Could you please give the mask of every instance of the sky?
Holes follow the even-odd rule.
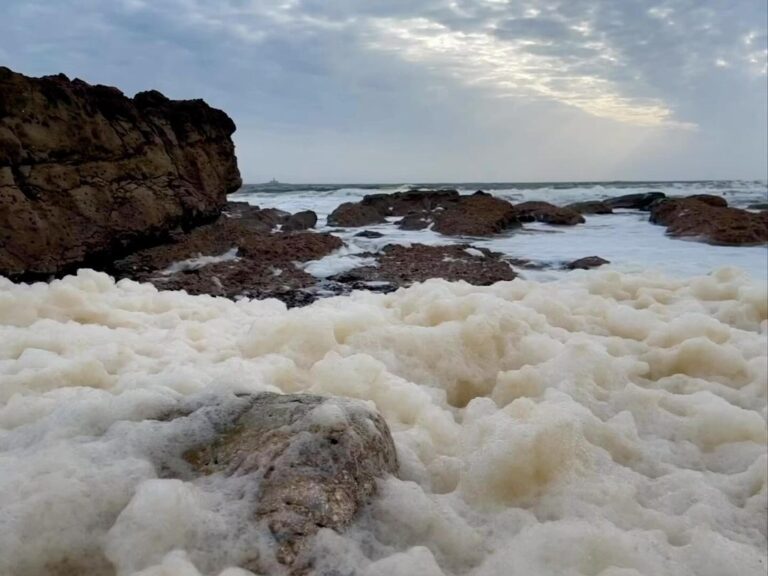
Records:
[[[128,95],[155,88],[172,98],[201,98],[232,116],[238,128],[235,137],[240,168],[245,181],[340,182],[563,181],[699,179],[768,179],[767,0],[3,0],[0,21],[0,64],[33,77],[61,72],[93,83],[115,85]]]

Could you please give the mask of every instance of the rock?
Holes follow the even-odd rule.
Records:
[[[362,230],[364,231],[359,232],[354,235],[356,237],[370,238],[371,239],[380,238],[385,235],[381,233],[376,231],[366,230]]]
[[[499,233],[509,228],[521,226],[516,210],[510,203],[502,199],[487,195],[474,195],[470,196],[462,196],[460,201],[449,207],[435,213],[434,218],[435,224],[433,228],[436,232],[446,235],[479,236],[486,236]]]
[[[740,209],[718,206],[690,198],[669,199],[659,203],[652,208],[649,222],[666,226],[668,235],[682,237],[691,237],[711,244],[722,245],[754,245],[768,242],[768,212],[755,213]]]
[[[520,221],[525,222],[537,221],[555,225],[573,225],[586,222],[580,213],[568,208],[561,208],[545,202],[529,201],[514,206],[516,212]]]
[[[396,473],[398,469],[396,450],[388,427],[383,418],[362,401],[306,395],[281,395],[266,393],[241,399],[242,406],[224,426],[220,426],[220,434],[215,441],[187,451],[184,457],[198,474],[238,477],[240,487],[246,479],[256,491],[255,501],[243,499],[243,505],[253,505],[253,522],[265,522],[274,540],[276,559],[294,574],[302,574],[312,568],[303,552],[310,550],[312,538],[321,527],[341,531],[349,525],[377,491],[377,479]],[[258,558],[241,567],[261,573],[262,567]]]
[[[386,216],[404,216],[412,213],[433,211],[439,208],[445,208],[460,201],[460,196],[458,191],[450,189],[441,189],[439,190],[410,190],[405,192],[385,193],[367,195],[362,199],[361,204],[375,208],[378,212]]]
[[[768,210],[768,203],[755,203],[747,206],[747,209],[754,210]]]
[[[306,230],[312,228],[316,225],[318,219],[316,213],[310,210],[306,210],[289,216],[287,218],[282,226],[282,231],[289,231]]]
[[[612,208],[602,201],[586,201],[584,202],[579,202],[570,204],[564,207],[567,209],[572,210],[581,214],[612,214],[613,212]]]
[[[624,209],[647,210],[656,202],[666,198],[666,194],[659,192],[648,192],[644,193],[637,193],[625,195],[607,199],[602,202],[613,209]]]
[[[711,206],[720,207],[727,207],[728,205],[727,200],[721,196],[706,194],[698,194],[685,197],[684,199],[692,200],[696,200],[704,203]]]
[[[29,78],[0,66],[0,273],[22,281],[62,274],[79,266],[99,264],[159,241],[177,227],[188,229],[216,218],[226,203],[226,196],[242,185],[231,138],[236,126],[224,112],[211,108],[201,100],[173,101],[154,91],[141,93],[130,99],[114,88],[69,80],[65,75]]]
[[[517,275],[502,254],[466,245],[432,246],[414,244],[409,247],[397,245],[387,245],[378,255],[377,265],[358,268],[332,278],[332,280],[343,283],[358,282],[384,282],[399,286],[404,286],[434,278],[440,278],[451,281],[462,280],[475,285],[489,285],[499,281],[513,280]]]
[[[385,223],[387,218],[375,207],[358,203],[349,202],[339,205],[328,217],[328,222],[329,226],[349,227],[368,226],[366,225]]]
[[[159,289],[184,290],[191,294],[208,294],[233,298],[244,296],[255,298],[277,297],[290,305],[306,303],[310,299],[306,291],[317,283],[314,277],[296,267],[295,263],[318,259],[343,246],[342,240],[334,235],[299,231],[290,233],[272,232],[278,214],[272,209],[263,210],[243,203],[229,203],[224,215],[213,223],[198,227],[186,233],[179,231],[172,233],[169,242],[139,251],[115,262],[106,270],[118,278],[127,278],[154,283]]]
[[[417,213],[407,215],[397,222],[397,226],[401,229],[406,230],[421,230],[427,228],[433,221],[429,213]]]
[[[566,264],[565,268],[570,270],[581,269],[588,269],[598,267],[606,264],[610,264],[610,262],[598,256],[591,256],[587,257],[581,258]]]

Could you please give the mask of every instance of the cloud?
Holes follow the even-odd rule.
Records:
[[[364,179],[447,179],[448,172],[484,179],[484,173],[511,179],[553,178],[765,176],[766,130],[766,5],[752,0],[518,0],[112,0],[5,0],[0,29],[0,54],[7,64],[29,74],[63,72],[92,81],[117,85],[129,93],[155,86],[173,97],[202,97],[232,114],[238,123],[238,149],[246,178],[281,176],[273,167],[306,179],[343,179],[345,174]],[[546,149],[558,148],[556,165],[546,156]],[[587,142],[587,151],[566,152]]]

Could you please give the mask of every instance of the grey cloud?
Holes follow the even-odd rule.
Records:
[[[586,178],[765,176],[766,137],[765,2],[750,0],[530,0],[502,3],[489,0],[297,0],[279,3],[267,0],[5,0],[0,29],[0,53],[6,64],[30,75],[58,72],[119,86],[129,93],[155,86],[174,97],[203,97],[232,114],[238,123],[238,147],[246,178],[344,179],[395,180]],[[609,93],[621,107],[661,106],[669,111],[668,125],[643,128],[593,116],[589,100]],[[675,122],[697,124],[695,134],[676,127]],[[519,60],[505,72],[511,57]]]

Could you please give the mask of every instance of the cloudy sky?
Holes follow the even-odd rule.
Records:
[[[238,156],[245,181],[334,182],[524,181],[632,179],[768,178],[766,0],[3,0],[0,27],[0,63],[32,76],[61,72],[93,82],[119,86],[127,94],[154,87],[174,98],[203,98],[235,119]]]

